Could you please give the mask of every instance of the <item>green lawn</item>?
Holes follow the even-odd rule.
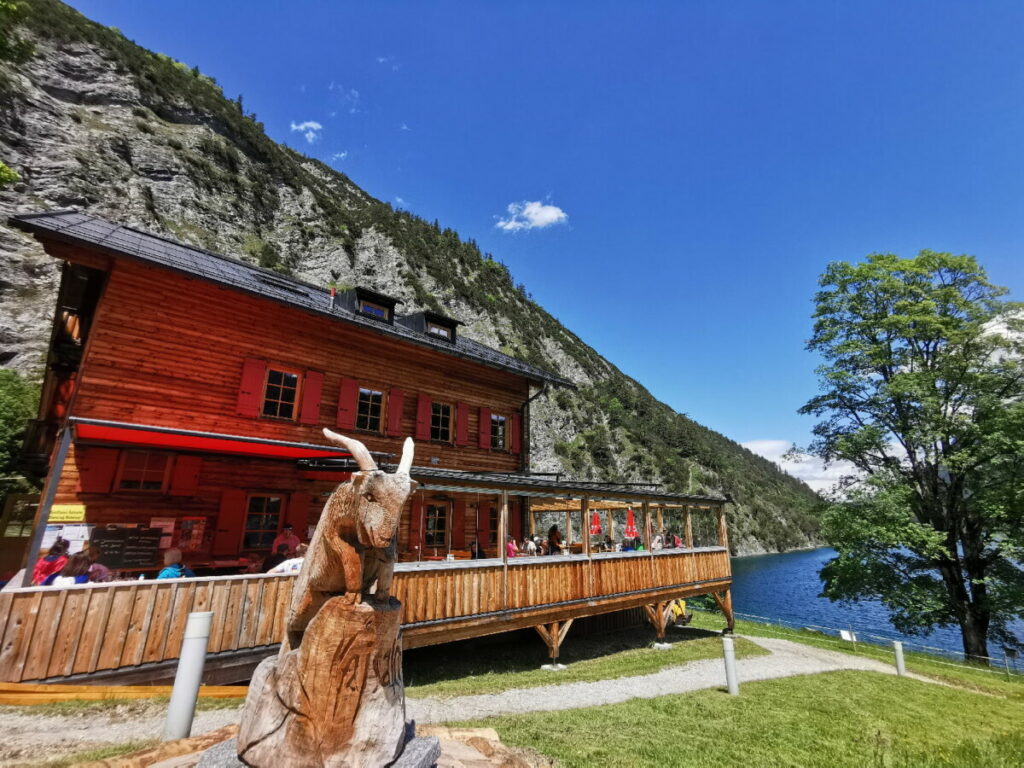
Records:
[[[1007,676],[1002,669],[952,663],[951,660],[928,654],[904,651],[905,662],[908,670],[953,685],[1018,700],[1024,702],[1024,675]],[[810,631],[753,622],[737,620],[735,631],[739,634],[782,638],[825,649],[865,656],[894,664],[894,655],[892,649],[866,643],[849,643],[836,637]],[[713,612],[695,611],[691,626],[711,629],[721,627],[722,616]]]
[[[718,768],[827,768],[842,766],[873,768],[1020,768],[1024,754],[1024,703],[872,672],[846,671],[744,684],[739,697],[731,697],[716,689],[584,709],[495,718],[460,725],[495,727],[505,744],[532,748],[559,760],[563,766],[714,766]]]
[[[570,633],[562,647],[560,662],[567,665],[567,669],[560,672],[543,671],[538,667],[547,661],[545,647],[539,639],[523,634],[506,643],[457,643],[407,651],[404,657],[405,694],[410,698],[435,697],[446,698],[568,682],[593,681],[648,674],[695,660],[720,657],[722,653],[721,637],[708,631],[691,631],[669,634],[667,640],[673,647],[669,650],[651,649],[652,633],[638,627],[605,634],[575,637]],[[767,653],[751,642],[738,637],[736,644],[737,656],[746,657]]]

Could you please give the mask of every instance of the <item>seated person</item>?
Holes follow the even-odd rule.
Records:
[[[294,558],[287,559],[275,566],[269,569],[266,573],[275,574],[296,573],[300,571],[304,560],[304,556],[307,551],[308,547],[305,543],[298,545]]]
[[[86,551],[90,564],[88,573],[90,582],[109,582],[113,580],[113,576],[110,570],[99,561],[102,556],[102,551],[99,546],[90,546]]]
[[[85,552],[79,552],[70,556],[59,573],[53,573],[44,580],[44,585],[51,585],[63,587],[79,584],[88,583],[90,562],[89,557]]]
[[[261,568],[261,572],[266,573],[283,562],[288,559],[289,547],[288,543],[281,543],[276,546],[275,551],[266,557],[263,562]]]
[[[158,574],[157,579],[188,578],[196,577],[194,572],[186,566],[182,564],[182,553],[180,549],[176,548],[170,548],[164,554],[164,567]]]
[[[293,525],[289,523],[285,523],[282,527],[282,531],[274,540],[272,546],[272,552],[277,552],[282,544],[286,544],[286,556],[292,556],[301,542],[298,536],[294,534]]]
[[[484,553],[477,540],[473,540],[470,546],[470,559],[483,559],[486,557]]]

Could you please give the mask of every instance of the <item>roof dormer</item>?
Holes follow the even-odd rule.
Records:
[[[457,336],[457,326],[462,325],[461,321],[430,311],[421,311],[400,318],[399,322],[412,330],[422,333],[431,338],[455,344]]]
[[[395,319],[395,306],[401,302],[397,299],[362,287],[356,287],[341,294],[343,305],[348,309],[356,314],[383,322],[393,324]]]

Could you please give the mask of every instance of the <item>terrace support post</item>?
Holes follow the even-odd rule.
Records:
[[[725,515],[725,505],[723,504],[718,506],[716,510],[717,520],[718,545],[728,549],[728,533]]]
[[[731,589],[725,589],[722,593],[712,592],[711,594],[719,608],[722,612],[726,619],[727,627],[725,631],[729,633],[733,633],[735,622],[731,596]]]
[[[542,669],[553,671],[565,670],[565,665],[559,664],[558,659],[561,645],[574,620],[569,619],[562,622],[553,622],[547,625],[535,625],[535,629],[546,644],[551,662],[542,666]]]
[[[643,528],[642,539],[646,551],[651,552],[651,542],[652,538],[651,533],[651,529],[650,506],[648,501],[644,500],[642,503]]]
[[[614,518],[614,511],[611,507],[607,511],[607,518],[608,534],[613,542],[615,541]]]
[[[685,547],[692,550],[694,545],[692,523],[692,509],[690,506],[686,506],[684,516],[684,529]]]
[[[572,544],[572,533],[571,510],[566,509],[565,514],[565,542],[567,546]]]
[[[583,552],[589,558],[591,554],[591,536],[589,524],[589,496],[584,496],[581,500],[581,530],[583,541]]]
[[[69,421],[64,427],[59,442],[52,466],[46,480],[45,489],[36,517],[32,535],[24,560],[25,570],[21,586],[26,587],[32,586],[32,577],[35,565],[37,561],[51,510],[69,450],[72,436],[72,425]]]
[[[533,538],[536,534],[536,518],[535,513],[532,507],[532,497],[527,497],[525,501],[528,511],[528,526],[530,537]]]
[[[671,645],[665,642],[667,624],[671,615],[671,605],[672,601],[660,601],[653,604],[646,604],[642,606],[649,621],[655,630],[656,634],[656,641],[654,644],[654,648],[661,650],[671,649]]]
[[[664,529],[663,510],[663,506],[659,505],[657,508],[657,526],[659,535]]]
[[[502,583],[502,606],[507,609],[508,605],[508,550],[507,546],[508,524],[508,495],[507,491],[502,491],[500,500],[499,534],[498,543],[500,548],[503,566]]]

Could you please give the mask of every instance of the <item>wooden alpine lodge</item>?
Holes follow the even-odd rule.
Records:
[[[188,612],[214,611],[207,669],[209,682],[243,681],[260,659],[277,651],[294,576],[241,573],[250,558],[265,555],[286,523],[306,541],[326,497],[353,469],[350,456],[321,437],[324,426],[361,440],[386,468],[410,434],[417,442],[413,477],[419,484],[401,518],[393,592],[403,603],[403,638],[408,648],[534,627],[554,658],[573,620],[640,608],[662,638],[673,598],[713,594],[731,628],[730,568],[723,498],[666,493],[659,486],[586,482],[530,472],[530,405],[549,388],[572,386],[571,382],[460,335],[458,321],[434,312],[399,313],[396,299],[360,287],[333,291],[76,211],[16,215],[9,223],[34,235],[63,267],[39,411],[25,442],[26,463],[45,480],[24,556],[26,580],[0,591],[0,682],[165,682],[172,677]],[[98,546],[118,581],[61,588],[29,586],[34,562],[57,535],[83,546]],[[562,530],[566,555],[507,557],[506,536],[545,535],[553,521]],[[626,514],[634,515],[645,552],[600,552],[590,527],[596,516],[604,533],[620,538]],[[165,549],[179,548],[196,578],[154,580]],[[666,527],[680,534],[684,547],[651,551],[651,533]],[[469,559],[474,541],[484,557]]]

